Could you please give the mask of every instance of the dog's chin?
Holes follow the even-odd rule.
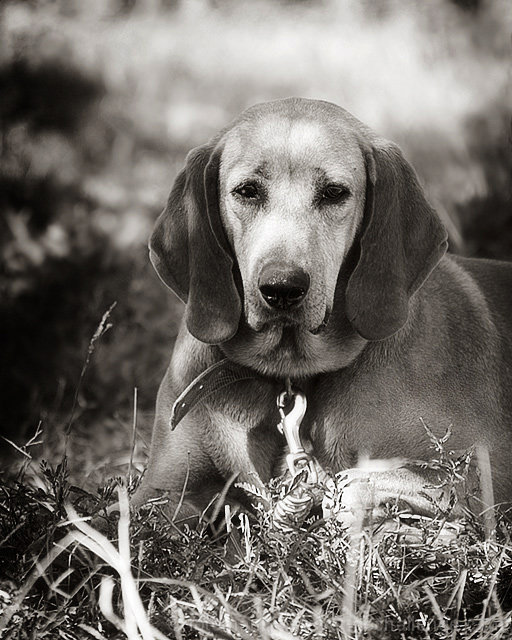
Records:
[[[268,356],[272,354],[272,357],[280,357],[287,356],[288,358],[301,357],[301,346],[303,341],[300,337],[309,332],[299,323],[293,323],[287,322],[282,321],[267,322],[256,330],[251,330],[249,325],[249,332],[259,347],[260,354],[263,356]]]
[[[251,364],[257,368],[263,373],[278,376],[299,375],[305,373],[304,367],[305,361],[310,359],[311,344],[307,336],[313,337],[311,328],[300,322],[294,322],[281,318],[274,321],[268,321],[259,325],[257,331],[247,325],[245,336],[242,340],[247,354],[251,352]],[[318,327],[316,333],[323,331],[323,327]]]
[[[288,313],[280,310],[263,309],[259,306],[248,305],[236,335],[230,340],[222,345],[222,349],[227,357],[240,364],[253,368],[263,375],[275,377],[306,377],[325,370],[326,366],[322,335],[326,330],[329,316],[324,303],[314,307],[304,307]]]
[[[263,375],[280,378],[298,376],[303,377],[307,372],[304,366],[307,356],[307,341],[306,336],[311,334],[299,324],[282,322],[268,322],[261,326],[256,331],[247,324],[242,328],[234,339],[222,345],[223,349],[227,356],[240,363],[255,369]]]

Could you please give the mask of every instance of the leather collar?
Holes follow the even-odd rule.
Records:
[[[235,363],[225,358],[209,367],[194,379],[179,396],[176,400],[172,408],[169,424],[172,431],[187,414],[190,410],[210,396],[220,390],[232,384],[242,380],[255,379],[261,378],[260,374],[244,366]]]

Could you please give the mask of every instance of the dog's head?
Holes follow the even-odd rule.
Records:
[[[278,333],[287,328],[314,334],[323,328],[332,310],[339,274],[351,249],[357,256],[344,295],[345,314],[358,334],[368,340],[382,340],[396,333],[407,321],[409,300],[446,251],[446,233],[434,211],[427,202],[415,174],[397,146],[382,139],[342,109],[330,103],[300,99],[288,99],[254,106],[206,145],[192,151],[170,194],[166,209],[159,218],[150,241],[151,259],[162,280],[187,303],[186,321],[189,332],[204,343],[219,344],[231,340],[242,327],[257,334]]]

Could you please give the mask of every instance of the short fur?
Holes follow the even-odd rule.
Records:
[[[305,391],[309,404],[302,428],[321,467],[334,472],[354,468],[360,456],[430,460],[434,454],[423,421],[440,437],[452,425],[451,449],[462,450],[480,443],[488,448],[492,464],[496,502],[510,503],[512,496],[510,465],[512,449],[512,264],[446,255],[446,232],[425,197],[414,172],[396,145],[382,139],[338,106],[313,100],[287,99],[250,108],[208,144],[190,153],[150,241],[151,259],[161,278],[187,305],[171,362],[159,390],[149,466],[134,502],[141,503],[156,492],[169,491],[173,505],[178,502],[187,478],[183,515],[201,512],[233,473],[246,482],[266,481],[279,472],[284,443],[276,428],[278,417],[275,400],[287,376]],[[173,401],[200,372],[225,357],[254,369],[260,378],[236,383],[194,409],[172,433],[168,422]],[[301,308],[286,313],[270,309],[258,293],[257,278],[263,267],[276,259],[309,272],[311,288]],[[428,482],[424,473],[407,468],[376,475],[379,499],[404,498],[416,512],[429,512],[429,503],[422,495]],[[325,180],[346,183],[349,195],[338,203],[325,203],[317,194]],[[235,186],[243,180],[257,180],[264,195],[256,204],[239,198]]]

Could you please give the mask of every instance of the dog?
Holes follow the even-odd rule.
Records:
[[[414,171],[397,145],[380,137],[343,109],[325,101],[293,98],[252,106],[208,143],[190,152],[150,238],[150,258],[160,278],[187,305],[171,361],[159,389],[149,463],[133,503],[137,506],[165,491],[181,518],[194,518],[203,512],[231,478],[252,484],[265,483],[283,471],[284,439],[275,427],[279,419],[275,400],[287,382],[303,391],[309,404],[300,430],[320,468],[334,474],[344,471],[349,479],[362,475],[356,467],[360,457],[429,461],[434,455],[428,429],[439,439],[451,427],[450,449],[462,451],[478,445],[489,451],[495,502],[508,505],[512,498],[512,264],[447,255],[447,233],[425,196]],[[354,483],[348,502],[363,498],[376,511],[391,501],[401,500],[415,513],[431,513],[439,496],[434,499],[432,472],[422,466],[405,464],[373,473],[371,496],[365,495],[365,483]],[[178,395],[217,363],[239,368],[233,380],[192,407],[174,430],[172,409]],[[244,501],[241,491],[230,487],[225,500]]]

